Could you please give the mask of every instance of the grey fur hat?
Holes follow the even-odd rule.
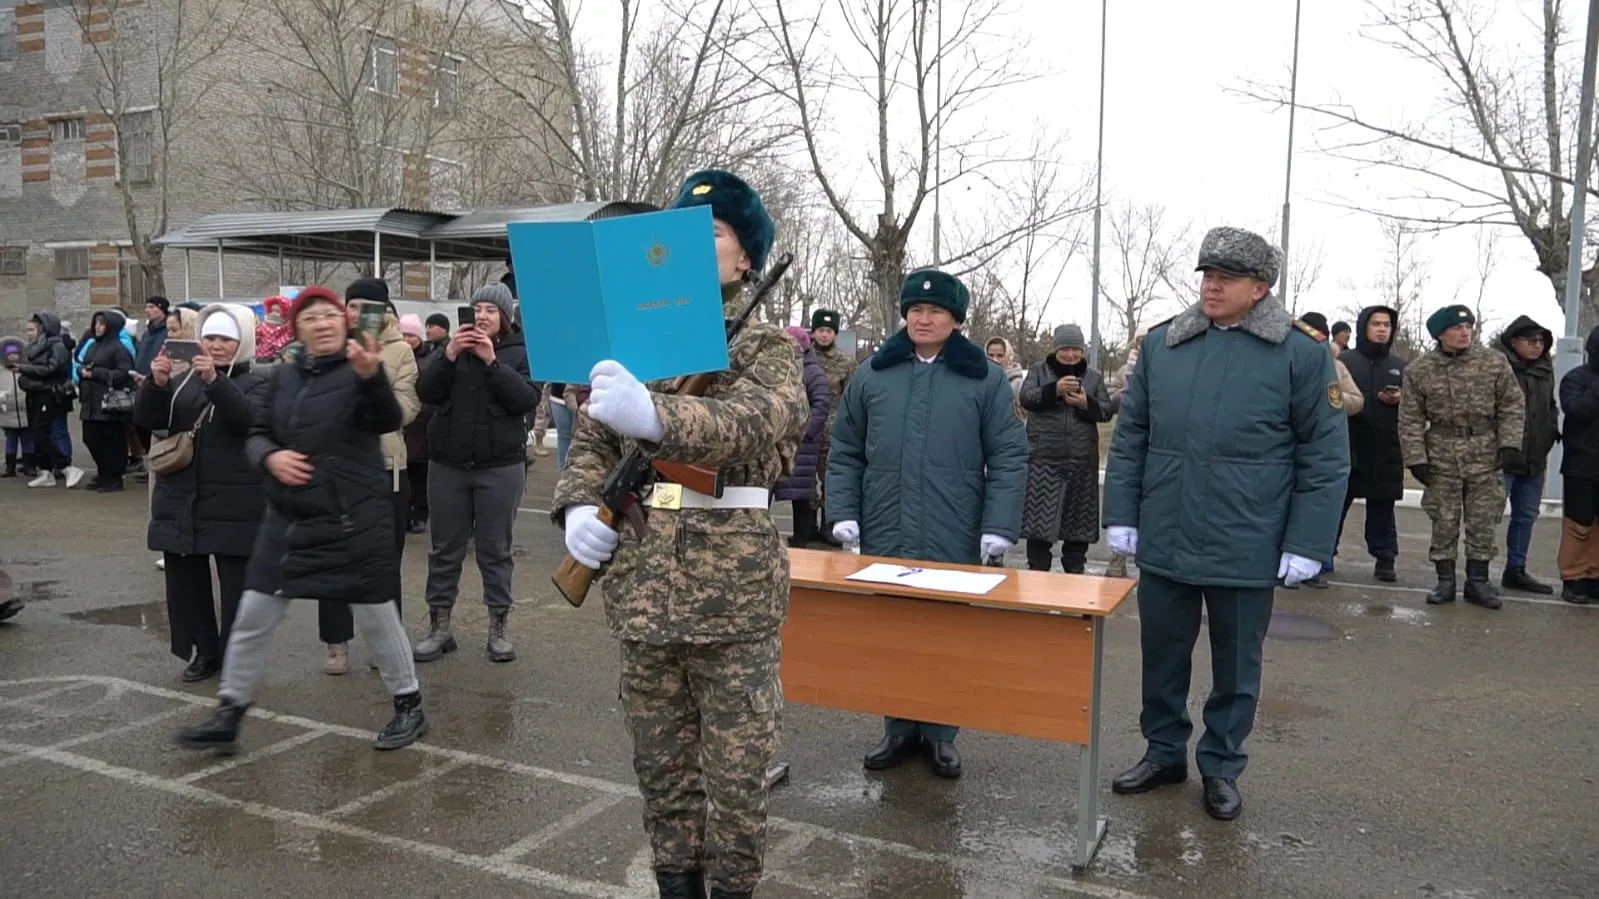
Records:
[[[1213,269],[1240,276],[1256,278],[1275,288],[1282,263],[1282,252],[1258,234],[1236,227],[1216,227],[1207,232],[1201,243],[1196,271]]]

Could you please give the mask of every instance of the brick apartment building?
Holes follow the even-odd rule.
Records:
[[[158,237],[163,207],[167,232],[212,212],[392,205],[448,210],[487,198],[470,194],[485,127],[498,134],[493,160],[506,165],[505,128],[484,110],[516,115],[494,86],[466,72],[467,54],[515,46],[499,0],[468,0],[477,36],[471,45],[440,49],[433,34],[465,34],[461,6],[441,13],[426,0],[352,2],[350,23],[335,23],[325,49],[314,19],[302,30],[284,0],[0,0],[0,334],[17,333],[32,310],[51,307],[80,331],[97,306],[136,311],[150,291],[134,240]],[[183,253],[162,254],[167,296],[181,298],[185,282],[196,299],[218,296],[215,255],[195,251],[186,274]],[[261,298],[277,290],[280,274],[276,261],[230,255],[226,265],[226,296]],[[341,120],[328,119],[308,141],[339,131],[344,159],[313,144],[294,148],[293,110],[360,109]],[[422,265],[383,273],[409,297],[436,294],[442,273]],[[508,152],[529,185],[551,185],[554,167],[525,140]],[[306,74],[295,33],[321,54],[324,72]],[[344,69],[353,83],[318,100],[319,82]],[[541,202],[560,194],[559,186],[491,200]],[[336,285],[356,272],[323,270],[317,278]],[[211,15],[187,34],[177,22],[180,8],[185,22]],[[446,33],[439,16],[454,16]]]

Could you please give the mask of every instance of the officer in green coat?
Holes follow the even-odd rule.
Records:
[[[1349,468],[1347,424],[1333,361],[1321,332],[1294,320],[1271,291],[1281,267],[1281,253],[1261,236],[1237,228],[1216,228],[1203,238],[1197,269],[1204,272],[1199,303],[1149,331],[1126,390],[1107,463],[1103,517],[1111,550],[1134,555],[1141,574],[1138,590],[1142,660],[1142,731],[1148,744],[1143,760],[1113,780],[1113,790],[1127,795],[1185,781],[1191,723],[1187,710],[1192,654],[1204,610],[1208,615],[1214,686],[1204,708],[1205,732],[1195,751],[1208,814],[1229,821],[1243,810],[1236,782],[1247,762],[1242,745],[1252,728],[1261,681],[1263,645],[1278,580],[1292,586],[1316,575],[1331,559]]]
[[[859,539],[862,553],[932,562],[973,564],[1011,549],[1019,533],[1028,454],[1025,428],[1016,413],[1006,372],[959,332],[969,305],[968,289],[957,277],[937,270],[914,271],[902,282],[900,308],[907,324],[851,376],[835,415],[826,474],[827,511],[835,538],[847,544]],[[936,776],[959,777],[962,764],[953,744],[958,728],[889,717],[884,738],[863,759],[867,770],[891,768],[919,750],[928,756]]]

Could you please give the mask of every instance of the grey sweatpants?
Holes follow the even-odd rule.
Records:
[[[242,596],[226,648],[218,693],[219,697],[233,704],[249,703],[264,671],[267,651],[271,635],[283,618],[292,600],[247,589]],[[393,697],[419,691],[411,648],[394,603],[390,601],[382,604],[349,604],[356,628],[370,647],[386,688]]]
[[[459,593],[459,580],[469,539],[472,543],[484,587],[484,601],[491,610],[509,610],[513,602],[513,579],[512,532],[525,487],[526,469],[520,464],[484,469],[461,469],[430,461],[428,475],[429,528],[432,544],[428,562],[426,601],[430,608],[452,608]]]

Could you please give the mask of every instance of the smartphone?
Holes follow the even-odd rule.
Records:
[[[469,306],[462,306],[458,308],[458,325],[461,327],[475,327],[475,312],[473,308]]]
[[[363,301],[360,305],[357,316],[356,330],[363,335],[369,336],[374,344],[380,341],[384,325],[385,305]]]
[[[164,345],[165,351],[169,358],[175,362],[192,363],[200,350],[200,345],[198,341],[175,339],[167,339]]]

